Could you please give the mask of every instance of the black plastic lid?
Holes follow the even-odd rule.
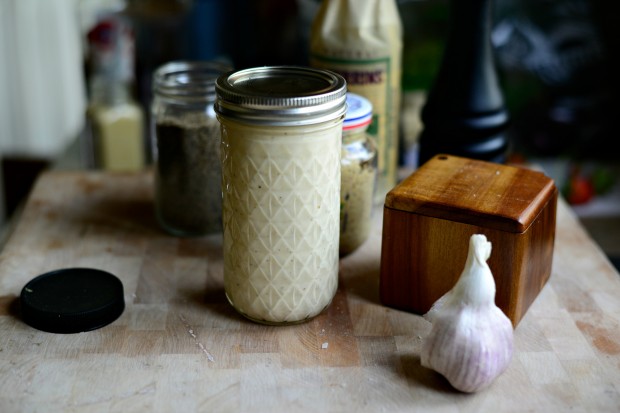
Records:
[[[53,271],[43,274],[33,279],[25,285],[21,292],[20,301],[23,321],[34,328],[51,333],[75,333],[95,330],[111,323],[121,315],[125,307],[123,286],[121,281],[112,274],[101,270],[88,268],[68,268]]]

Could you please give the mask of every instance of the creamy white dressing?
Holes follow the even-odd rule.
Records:
[[[315,316],[328,306],[335,294],[338,282],[340,186],[340,166],[342,118],[309,126],[248,126],[220,116],[222,127],[223,224],[224,228],[224,281],[227,298],[236,310],[252,320],[270,324],[293,323],[300,322]]]

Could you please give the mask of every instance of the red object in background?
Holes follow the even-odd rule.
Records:
[[[577,170],[571,174],[568,184],[566,195],[566,198],[569,203],[573,205],[584,204],[590,201],[595,196],[595,189],[591,180],[587,177],[583,175]]]
[[[112,20],[104,20],[100,22],[87,33],[87,37],[90,44],[97,47],[108,49],[113,48],[115,39],[114,34],[114,30],[116,30],[116,23]]]

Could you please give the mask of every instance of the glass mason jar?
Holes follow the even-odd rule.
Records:
[[[153,140],[155,201],[156,216],[163,229],[174,236],[198,236],[222,231],[220,144],[220,127],[213,108],[215,100],[215,81],[219,75],[232,70],[228,65],[212,62],[172,61],[156,69],[153,76],[153,101],[151,107],[151,124]]]
[[[217,98],[215,109],[222,126],[224,282],[227,299],[237,311],[253,321],[268,324],[289,324],[302,322],[317,315],[330,304],[338,286],[340,165],[342,125],[346,109],[346,82],[341,76],[328,71],[294,66],[276,66],[246,69],[221,76],[216,82]]]
[[[354,251],[366,241],[370,232],[373,201],[377,177],[377,151],[373,139],[365,132],[373,118],[372,103],[367,99],[357,94],[347,93],[347,110],[343,126],[341,168],[340,247],[340,256],[344,256]]]

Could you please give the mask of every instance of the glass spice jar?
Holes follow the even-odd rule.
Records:
[[[340,246],[340,257],[350,254],[363,244],[367,239],[370,233],[372,209],[377,177],[377,151],[373,140],[366,132],[373,116],[372,103],[367,99],[359,95],[348,92],[347,97],[347,110],[343,126],[341,169]]]
[[[340,165],[342,125],[346,109],[346,82],[341,76],[329,71],[295,66],[276,66],[246,69],[221,76],[216,82],[217,98],[215,109],[222,127],[224,282],[227,299],[237,311],[253,321],[268,324],[289,324],[302,322],[317,315],[331,303],[338,286]]]
[[[151,124],[153,140],[155,198],[156,217],[163,229],[174,236],[199,236],[222,231],[222,205],[220,149],[221,142],[219,125],[213,107],[215,100],[215,81],[219,75],[232,70],[230,66],[216,62],[202,61],[173,61],[160,66],[153,74],[153,101],[151,107]]]

